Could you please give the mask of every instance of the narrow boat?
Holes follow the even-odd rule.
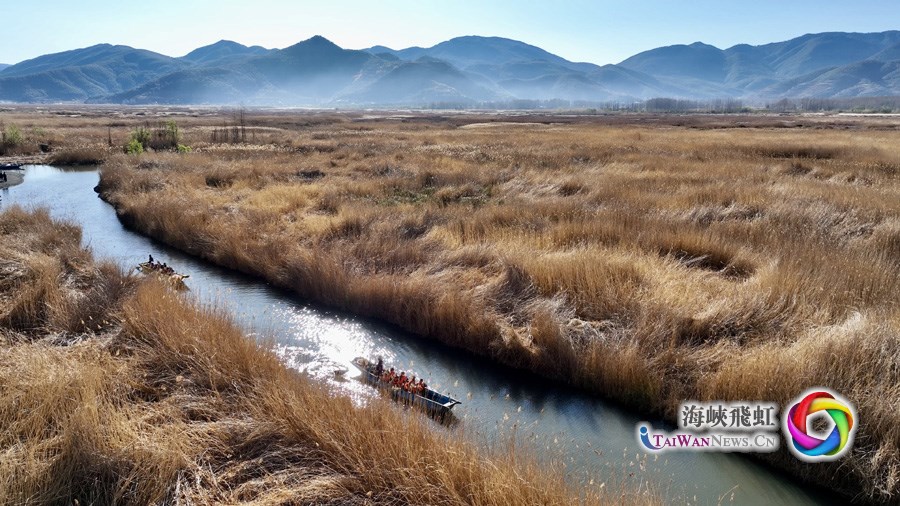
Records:
[[[448,414],[453,407],[461,402],[451,397],[427,388],[421,394],[408,392],[385,381],[374,373],[375,364],[364,357],[358,357],[353,360],[353,365],[362,371],[364,381],[390,394],[393,400],[422,409],[432,416],[443,418]]]
[[[168,283],[176,290],[187,290],[187,286],[184,281],[191,276],[177,273],[168,274],[160,271],[155,265],[148,262],[142,262],[136,268],[137,270],[146,275],[156,275]]]

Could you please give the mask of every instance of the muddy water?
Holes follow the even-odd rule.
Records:
[[[286,363],[332,384],[362,402],[376,393],[352,378],[356,373],[350,362],[356,356],[384,355],[386,362],[412,370],[436,388],[464,401],[454,409],[456,423],[448,428],[437,428],[451,437],[460,432],[488,444],[509,441],[512,434],[544,455],[564,460],[569,478],[614,488],[627,481],[629,486],[649,486],[674,503],[815,504],[824,502],[824,495],[805,489],[771,469],[735,455],[703,453],[668,453],[659,457],[646,455],[637,448],[635,426],[643,417],[596,398],[566,389],[405,333],[385,325],[317,307],[259,281],[207,264],[123,228],[111,207],[99,199],[93,191],[99,177],[96,169],[62,170],[47,166],[28,166],[23,184],[0,191],[0,208],[13,204],[48,207],[54,216],[75,222],[83,228],[83,241],[97,257],[112,259],[128,270],[151,255],[190,276],[188,284],[199,300],[225,307],[252,333],[273,341]],[[345,379],[333,373],[339,369],[348,369]],[[650,418],[655,428],[666,424]]]

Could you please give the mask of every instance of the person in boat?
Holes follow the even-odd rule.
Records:
[[[409,391],[407,392],[415,393],[416,379],[415,375],[413,375],[411,379],[409,379],[408,383],[405,385],[404,390]]]
[[[392,383],[394,379],[395,375],[395,370],[392,366],[387,374],[384,376],[383,380],[388,383]]]
[[[153,254],[149,254],[149,259],[148,263],[152,266],[153,266],[155,262],[154,263],[154,259],[152,255]]]
[[[378,377],[382,376],[384,372],[384,368],[383,359],[380,357],[378,357],[378,360],[374,370],[374,374]]]
[[[396,380],[394,385],[398,387],[402,387],[402,385],[404,385],[407,380],[406,374],[404,370]]]
[[[418,383],[417,386],[417,393],[420,395],[424,395],[427,386],[424,381],[424,379],[420,378]]]

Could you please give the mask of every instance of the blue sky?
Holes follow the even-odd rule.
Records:
[[[232,2],[227,0],[79,1],[43,0],[37,4],[21,1],[0,3],[0,63],[13,63],[44,54],[109,42],[143,48],[178,57],[197,47],[223,39],[280,48],[320,34],[343,47],[356,49],[381,44],[396,48],[431,45],[459,35],[496,35],[529,42],[571,60],[601,64],[618,62],[638,52],[660,46],[701,41],[723,48],[739,43],[759,44],[784,40],[807,33],[830,31],[874,32],[900,28],[900,1],[855,0],[851,2],[828,0],[677,1],[653,0],[544,1],[468,0],[358,0],[318,2],[263,0]]]

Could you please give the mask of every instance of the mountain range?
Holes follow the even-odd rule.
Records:
[[[700,42],[662,47],[642,52],[617,64],[601,65],[570,61],[530,44],[498,37],[463,36],[427,48],[413,47],[396,50],[381,45],[362,50],[344,49],[319,35],[283,49],[269,49],[222,40],[177,58],[127,46],[104,44],[39,57],[8,66],[0,64],[0,102],[74,102],[140,104],[232,104],[286,106],[361,106],[457,104],[472,105],[523,101],[561,100],[585,103],[631,102],[656,97],[706,100],[728,98],[756,101],[784,98],[843,98],[900,95],[900,30],[877,33],[828,33],[810,34],[782,42],[754,46],[741,44],[723,50]]]

